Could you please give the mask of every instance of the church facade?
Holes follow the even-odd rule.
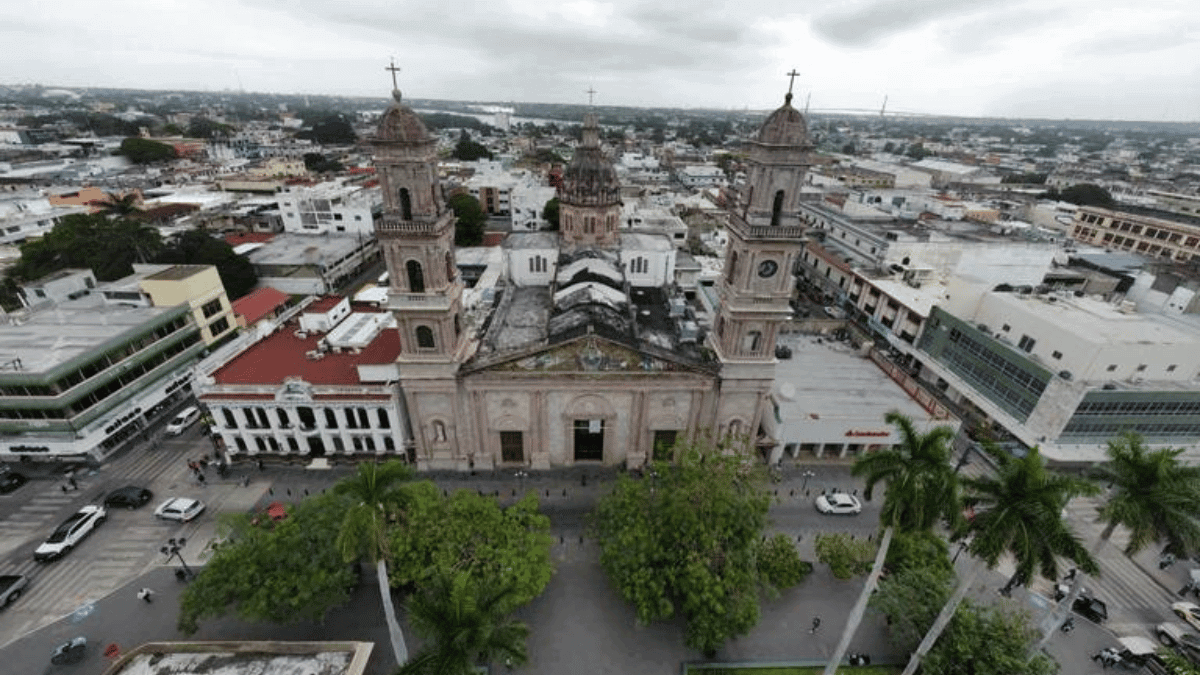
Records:
[[[702,321],[674,284],[675,248],[668,237],[622,230],[620,189],[615,170],[602,153],[596,116],[585,115],[582,141],[562,178],[559,232],[510,233],[503,245],[506,273],[495,303],[481,310],[464,309],[463,284],[455,264],[454,221],[438,183],[434,140],[396,92],[371,141],[385,203],[375,228],[389,271],[387,311],[393,314],[400,341],[395,362],[405,446],[420,468],[469,470],[502,467],[544,468],[588,464],[640,466],[652,458],[663,458],[676,440],[699,436],[747,442],[764,453],[776,444],[772,392],[777,334],[790,315],[793,270],[805,240],[797,208],[811,147],[805,121],[788,96],[748,144],[749,180],[731,209],[728,247],[715,316]]]

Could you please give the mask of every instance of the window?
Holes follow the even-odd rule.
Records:
[[[378,428],[385,429],[390,429],[390,419],[387,410],[383,408],[377,409],[378,424]]]
[[[1002,327],[1002,331],[1007,332],[1011,331],[1011,326],[1005,323]]]
[[[783,206],[783,203],[785,194],[783,190],[778,190],[775,194],[772,209],[771,226],[778,226]]]
[[[202,312],[205,319],[210,318],[221,311],[221,302],[219,298],[202,305]]]
[[[281,429],[287,429],[291,427],[291,423],[288,414],[284,408],[276,408],[278,423],[278,427]]]
[[[230,325],[227,317],[221,317],[209,326],[210,333],[214,336],[219,335],[225,332],[229,329]]]
[[[405,220],[412,220],[412,214],[411,197],[408,188],[401,187],[398,193],[402,218]]]
[[[406,264],[409,286],[409,291],[415,293],[425,293],[425,287],[422,268],[420,263],[415,260],[409,260]]]
[[[416,330],[416,335],[418,347],[422,349],[434,349],[435,345],[433,332],[431,328],[427,326],[419,326]]]
[[[223,408],[222,411],[226,427],[232,429],[237,429],[238,425],[232,411],[227,408]]]
[[[326,428],[333,429],[338,429],[338,423],[336,414],[334,410],[329,408],[324,408],[324,412],[326,424]]]
[[[1026,335],[1022,335],[1022,336],[1018,343],[1018,348],[1026,352],[1031,352],[1036,343],[1036,340]]]
[[[762,333],[759,331],[749,331],[745,336],[743,346],[743,351],[750,353],[757,353],[760,349],[762,341]]]

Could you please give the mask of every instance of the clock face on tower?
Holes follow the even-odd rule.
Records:
[[[758,275],[762,278],[770,278],[778,271],[778,264],[772,260],[763,260],[758,266]]]

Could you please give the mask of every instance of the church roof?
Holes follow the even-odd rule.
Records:
[[[599,129],[595,114],[589,113],[584,116],[582,142],[575,152],[569,164],[564,170],[559,195],[560,201],[574,205],[608,205],[620,203],[620,185],[614,165],[603,155],[599,143]]]
[[[414,111],[400,102],[400,91],[393,91],[394,102],[390,105],[381,118],[375,134],[372,140],[378,142],[412,144],[422,144],[434,142],[423,123]]]
[[[811,145],[806,122],[802,114],[791,106],[792,94],[786,95],[784,104],[770,115],[760,129],[756,138],[759,143],[771,145],[796,146],[807,146]]]

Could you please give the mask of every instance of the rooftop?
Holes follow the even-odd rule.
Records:
[[[258,289],[232,303],[233,312],[245,319],[248,325],[253,325],[280,306],[288,301],[289,295],[272,287],[267,286]]]
[[[357,349],[344,350],[340,353],[321,349],[327,334],[313,333],[300,333],[298,318],[287,322],[269,336],[251,346],[214,372],[212,376],[217,385],[279,385],[289,378],[295,377],[313,385],[359,385],[358,366],[389,364],[395,362],[400,352],[400,332],[394,327],[384,328],[368,343]],[[362,313],[379,313],[377,309],[367,306],[356,306],[348,321]]]
[[[134,307],[103,304],[99,296],[91,295],[81,299],[29,314],[22,318],[17,315],[10,316],[10,323],[0,326],[0,372],[25,374],[47,372],[62,364],[95,350],[121,335],[172,309],[156,307]]]
[[[374,644],[369,642],[188,642],[184,643],[146,643],[124,655],[105,671],[105,675],[243,675],[250,673],[260,675],[362,675]]]

